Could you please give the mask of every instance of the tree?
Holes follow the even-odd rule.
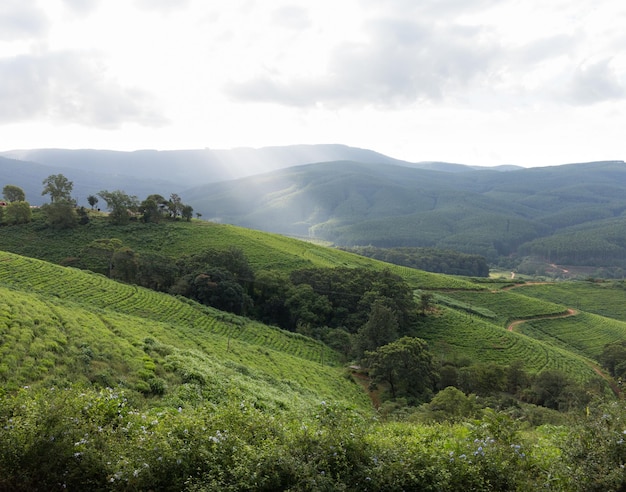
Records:
[[[461,421],[473,417],[477,411],[476,397],[474,395],[466,396],[463,392],[452,386],[448,386],[434,396],[432,400],[424,407],[429,418],[438,422],[449,421]]]
[[[103,190],[97,195],[107,202],[107,208],[110,212],[109,216],[112,223],[120,225],[127,224],[129,221],[132,213],[138,209],[138,200],[136,196],[131,196],[120,190],[112,191]]]
[[[99,201],[97,196],[93,195],[89,195],[87,198],[87,200],[92,209],[93,209],[98,202]]]
[[[137,277],[139,266],[139,261],[138,257],[133,250],[127,247],[121,247],[113,252],[111,260],[112,267],[111,270],[111,278],[117,279],[127,283],[134,283]]]
[[[25,194],[22,188],[14,185],[5,185],[3,189],[3,196],[6,201],[11,202],[25,201]]]
[[[189,222],[192,219],[193,215],[193,207],[189,205],[183,205],[181,213],[182,218]]]
[[[113,259],[115,252],[121,249],[123,245],[121,240],[116,238],[107,238],[105,239],[98,239],[93,241],[83,249],[80,255],[81,261],[85,268],[97,273],[101,273],[111,278],[113,267]]]
[[[398,335],[398,324],[397,319],[393,311],[385,305],[382,300],[378,299],[373,304],[371,308],[368,320],[359,331],[357,335],[357,350],[358,354],[363,354],[368,351],[372,351],[397,339]]]
[[[296,329],[299,325],[311,327],[322,326],[326,325],[327,319],[332,310],[332,306],[327,297],[317,294],[309,284],[302,284],[296,286],[291,289],[285,302],[285,307],[289,310],[290,316],[290,329]]]
[[[213,268],[195,276],[190,286],[190,297],[202,303],[216,308],[222,310],[239,314],[245,314],[251,306],[251,301],[250,297],[246,295],[243,288],[236,281],[233,275],[226,270],[218,268]]]
[[[388,383],[392,398],[401,396],[414,397],[421,401],[429,399],[436,385],[438,377],[432,355],[428,349],[426,341],[415,337],[403,337],[391,343],[381,346],[377,350],[366,352],[364,364],[369,368],[369,372],[374,381]]]
[[[8,204],[5,208],[4,216],[5,215],[6,223],[15,225],[20,224],[24,224],[30,222],[32,217],[32,214],[29,203],[24,201],[16,201]]]
[[[182,212],[183,205],[182,200],[178,194],[173,193],[170,197],[170,201],[168,203],[168,208],[172,217],[175,218]]]
[[[44,186],[44,190],[42,191],[42,195],[49,194],[52,203],[63,201],[72,202],[71,194],[73,187],[73,182],[69,181],[63,174],[57,174],[55,175],[51,175],[44,179],[42,183]]]
[[[46,218],[46,223],[50,226],[56,229],[67,229],[72,228],[78,225],[78,218],[76,210],[72,202],[65,200],[58,200],[52,203],[43,205],[42,210]]]

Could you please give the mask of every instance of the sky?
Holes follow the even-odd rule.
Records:
[[[0,150],[39,148],[89,148],[118,150],[259,147],[280,145],[335,143],[370,149],[407,161],[442,161],[486,166],[513,164],[528,167],[626,158],[626,3],[621,0],[237,0],[2,0],[0,7]]]

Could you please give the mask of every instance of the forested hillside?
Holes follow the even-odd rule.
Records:
[[[163,217],[157,222],[134,220],[116,225],[114,216],[88,210],[88,220],[64,229],[52,227],[38,210],[29,223],[1,227],[3,247],[79,269],[0,251],[0,490],[53,490],[57,488],[193,490],[399,490],[403,489],[478,490],[588,490],[591,485],[614,491],[623,486],[626,450],[621,447],[623,409],[613,377],[621,377],[625,354],[626,318],[614,305],[624,288],[620,282],[561,284],[555,296],[545,287],[498,279],[469,279],[433,274],[273,234],[230,226]],[[602,305],[597,294],[602,287],[608,302]]]
[[[42,180],[50,173],[63,173],[76,184],[74,193],[79,205],[86,206],[88,197],[104,189],[119,190],[141,198],[156,193],[166,196],[172,193],[179,195],[204,219],[267,231],[328,241],[339,246],[409,247],[434,248],[483,256],[492,265],[498,264],[507,269],[540,274],[553,269],[550,265],[593,267],[593,275],[621,278],[626,262],[624,227],[625,165],[621,160],[524,169],[513,166],[482,168],[437,162],[407,163],[368,150],[336,145],[273,147],[257,149],[113,152],[108,151],[49,149],[5,152],[0,162],[0,183],[23,187],[32,206],[46,202],[39,192]]]
[[[206,216],[215,220],[282,233],[324,239],[343,246],[410,247],[434,247],[481,255],[494,262],[511,255],[535,255],[551,263],[613,267],[623,267],[626,263],[624,240],[626,200],[626,164],[617,161],[567,165],[502,172],[482,169],[463,172],[449,172],[408,168],[404,166],[362,164],[353,162],[320,163],[229,182],[215,184],[189,190],[184,193]]]

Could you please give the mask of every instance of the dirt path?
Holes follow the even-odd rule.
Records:
[[[363,388],[370,398],[375,409],[377,409],[380,407],[381,403],[380,397],[377,391],[372,391],[370,388],[370,384],[371,380],[368,376],[358,371],[353,371],[352,374],[353,379]]]
[[[507,330],[511,332],[515,331],[516,328],[523,323],[543,319],[553,319],[570,317],[578,314],[578,310],[569,308],[566,313],[558,315],[540,316],[535,318],[515,320],[508,324]],[[621,389],[611,377],[606,374],[597,366],[589,362],[588,366],[592,368],[594,372],[604,379],[617,397],[621,397]]]
[[[507,330],[512,332],[515,331],[515,328],[523,323],[537,320],[548,319],[554,319],[570,317],[578,314],[578,311],[570,308],[566,312],[562,314],[541,316],[525,319],[520,319],[512,321],[507,327]]]

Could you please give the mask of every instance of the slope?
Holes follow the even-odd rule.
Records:
[[[123,386],[149,396],[162,396],[174,401],[193,397],[217,403],[229,393],[239,393],[263,406],[280,409],[327,399],[344,402],[362,409],[367,408],[366,398],[354,384],[344,377],[335,353],[320,343],[308,338],[269,327],[170,296],[114,282],[101,276],[3,252],[0,256],[0,334],[2,338],[0,373],[4,388],[11,389],[27,384],[64,386],[71,383],[92,383],[98,386]]]
[[[508,172],[468,169],[463,172],[448,172],[381,163],[377,164],[337,161],[300,166],[248,178],[193,188],[184,192],[187,200],[206,217],[219,221],[280,233],[316,237],[342,245],[421,246],[457,249],[464,252],[481,254],[492,260],[516,252],[532,240],[573,232],[566,228],[578,226],[576,238],[583,237],[599,220],[610,219],[624,225],[626,166],[621,160],[513,170]],[[609,266],[624,260],[623,251],[614,250],[600,258]],[[566,247],[554,252],[552,260],[557,262],[570,257]],[[577,261],[583,261],[595,253],[586,251]],[[598,230],[608,240],[610,228]],[[573,247],[570,235],[567,242]]]

